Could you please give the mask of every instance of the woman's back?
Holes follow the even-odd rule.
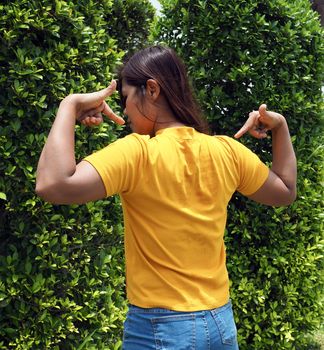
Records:
[[[144,307],[158,306],[178,310],[186,310],[209,309],[224,305],[228,299],[228,278],[225,265],[225,251],[223,241],[226,219],[226,207],[233,193],[238,189],[245,193],[253,193],[265,180],[268,175],[268,169],[253,153],[236,141],[227,137],[214,137],[200,133],[189,127],[160,129],[154,138],[136,134],[129,135],[86,159],[97,169],[106,186],[107,193],[121,193],[125,220],[125,238],[128,298],[132,304]],[[164,299],[159,298],[162,290]]]

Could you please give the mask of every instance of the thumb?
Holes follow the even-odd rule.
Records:
[[[99,91],[101,99],[105,99],[110,96],[116,91],[116,87],[117,85],[116,80],[112,80],[108,87],[105,88]]]
[[[259,108],[260,119],[262,122],[262,118],[263,120],[265,116],[266,118],[267,110],[267,105],[265,104],[261,104]]]

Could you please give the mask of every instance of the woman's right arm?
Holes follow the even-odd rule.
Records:
[[[49,202],[57,204],[66,204],[83,203],[104,198],[106,194],[105,188],[100,176],[96,170],[89,162],[82,161],[77,165],[75,159],[74,140],[75,124],[77,119],[87,126],[98,125],[103,121],[102,114],[119,124],[123,124],[124,120],[113,113],[113,112],[105,101],[115,90],[117,82],[113,81],[106,89],[91,93],[70,95],[63,100],[60,105],[49,135],[40,157],[37,170],[36,179],[36,192],[40,197]]]
[[[248,132],[253,136],[257,138],[263,138],[267,136],[266,132],[271,130],[272,134],[272,153],[273,157],[272,164],[268,177],[264,184],[254,193],[248,197],[253,200],[260,203],[273,206],[282,206],[291,204],[296,199],[296,188],[297,170],[295,153],[291,141],[288,126],[284,117],[277,113],[266,110],[266,105],[261,105],[258,111],[251,112],[248,119],[241,129],[235,134],[235,138],[241,137],[244,133]]]

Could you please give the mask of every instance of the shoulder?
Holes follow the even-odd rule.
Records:
[[[215,142],[217,142],[224,147],[238,147],[243,146],[240,142],[233,138],[225,135],[216,135],[212,137],[217,141]]]
[[[223,135],[217,136],[219,135],[215,136],[214,137],[219,146],[229,150],[232,152],[236,153],[239,152],[244,152],[249,151],[251,152],[248,147],[247,147],[243,144],[237,140],[231,137]]]
[[[108,152],[113,152],[117,154],[122,154],[124,153],[128,155],[128,158],[135,155],[144,155],[148,150],[148,145],[150,138],[148,135],[141,135],[133,133],[121,138],[120,138],[108,145],[104,149]]]
[[[85,159],[89,161],[109,161],[109,165],[115,162],[129,162],[133,160],[136,161],[141,158],[145,159],[147,152],[147,143],[149,139],[149,136],[141,135],[133,133],[121,138],[120,138],[88,156]]]
[[[223,152],[230,153],[231,155],[235,155],[238,151],[239,153],[242,148],[246,148],[245,146],[233,138],[228,136],[222,135],[217,135],[212,137],[214,142],[218,149],[219,149]]]
[[[133,133],[118,139],[114,142],[109,145],[110,146],[119,146],[121,147],[129,145],[130,146],[141,146],[146,144],[149,142],[150,138],[148,135],[142,135],[135,133]]]
[[[233,161],[236,163],[244,163],[248,161],[257,161],[259,158],[255,153],[243,144],[237,140],[231,137],[222,135],[220,136],[214,136],[215,142],[219,151],[222,155],[223,160],[225,158]]]

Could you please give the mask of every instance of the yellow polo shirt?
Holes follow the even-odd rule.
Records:
[[[258,190],[268,177],[269,169],[255,154],[234,139],[224,136],[210,136],[200,133],[189,127],[178,127],[159,130],[154,138],[133,133],[113,143],[84,159],[93,165],[100,175],[105,186],[107,195],[120,194],[124,213],[127,295],[130,303],[143,308],[161,307],[179,311],[192,311],[216,308],[225,304],[229,298],[229,282],[226,267],[226,256],[223,238],[226,221],[227,204],[236,190],[245,195],[251,194]]]

